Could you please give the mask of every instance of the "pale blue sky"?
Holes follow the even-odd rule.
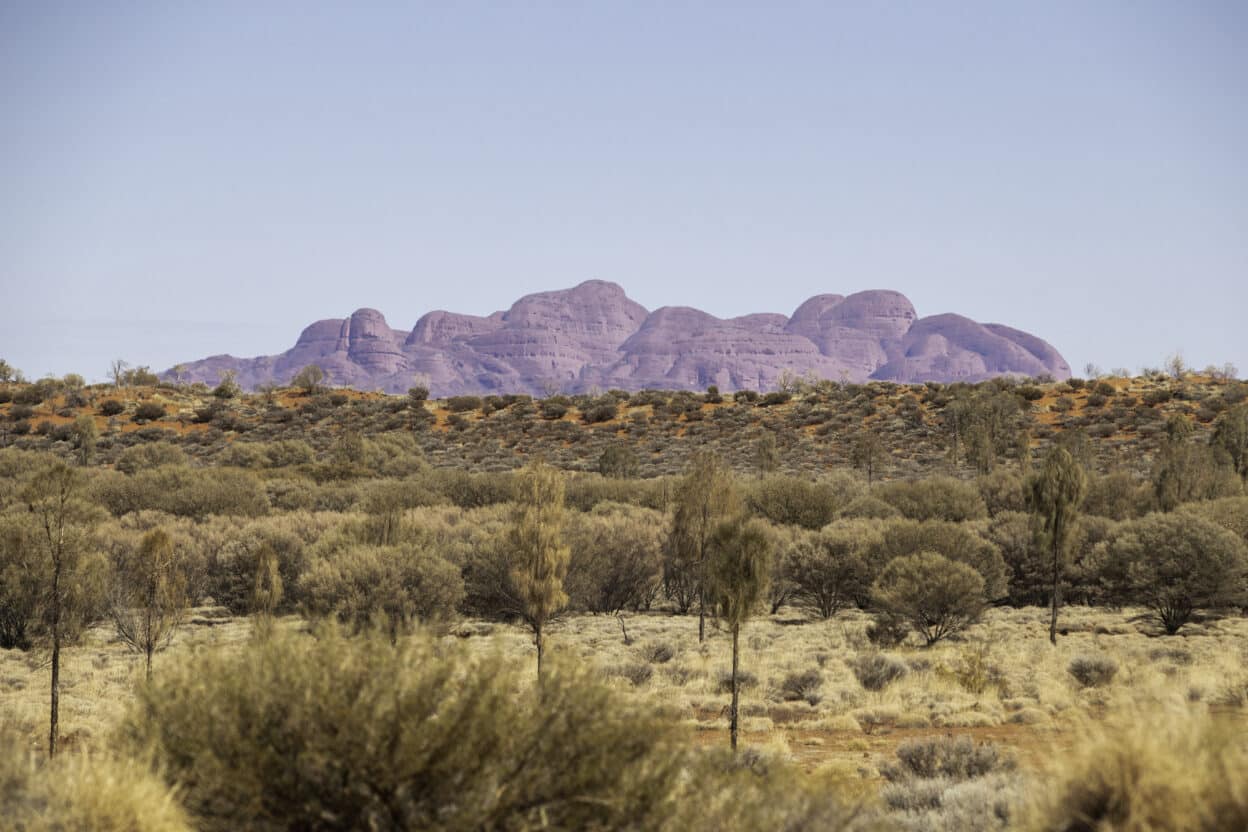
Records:
[[[600,278],[617,282],[645,306],[694,305],[721,316],[792,309],[815,293],[894,287],[910,296],[921,315],[951,311],[1032,331],[1055,344],[1075,368],[1156,365],[1178,348],[1193,365],[1230,362],[1248,369],[1248,48],[1248,4],[1232,2],[861,3],[566,3],[58,2],[9,0],[0,11],[0,355],[31,375],[77,371],[99,379],[114,356],[157,368],[219,352],[250,355],[283,351],[306,323],[372,305],[404,330],[432,308],[487,314],[528,293]]]

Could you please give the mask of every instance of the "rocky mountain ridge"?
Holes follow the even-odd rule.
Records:
[[[324,369],[329,384],[401,393],[420,381],[436,396],[468,394],[582,392],[596,388],[702,390],[714,384],[724,391],[774,389],[786,374],[860,382],[871,379],[908,383],[928,381],[978,381],[999,375],[1070,377],[1070,366],[1052,346],[1035,336],[998,324],[981,324],[953,313],[920,318],[906,296],[888,289],[814,296],[789,316],[766,312],[724,320],[690,307],[664,307],[651,311],[633,301],[614,283],[591,280],[570,289],[526,295],[505,311],[483,317],[438,310],[423,315],[410,332],[392,329],[378,310],[361,308],[345,319],[323,319],[305,328],[292,348],[281,355],[249,358],[220,355],[182,365],[182,379],[215,384],[227,370],[235,373],[240,384],[252,389],[267,383],[285,384],[302,368],[313,363]]]

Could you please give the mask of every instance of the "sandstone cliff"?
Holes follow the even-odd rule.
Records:
[[[185,378],[214,384],[226,370],[236,371],[240,383],[249,389],[268,382],[285,383],[306,364],[320,365],[331,384],[403,393],[419,379],[437,396],[477,393],[525,392],[535,394],[614,388],[704,389],[713,383],[726,392],[738,389],[771,390],[785,374],[862,382],[871,378],[908,383],[927,381],[977,381],[1002,374],[1070,378],[1070,366],[1052,346],[1035,336],[998,324],[980,324],[952,313],[920,318],[905,295],[885,290],[818,295],[801,304],[791,317],[762,312],[726,320],[689,307],[664,307],[650,312],[627,297],[620,285],[589,280],[571,289],[533,294],[516,301],[509,310],[482,317],[437,310],[423,315],[410,332],[391,329],[379,311],[361,308],[347,318],[317,321],[306,328],[291,349],[280,355],[246,359],[223,355],[185,364]]]

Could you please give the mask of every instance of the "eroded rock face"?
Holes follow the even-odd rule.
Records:
[[[813,296],[788,317],[775,313],[758,313],[725,320],[688,307],[663,307],[651,313],[628,297],[620,286],[595,279],[566,290],[539,293],[520,298],[509,310],[484,317],[437,311],[422,316],[410,333],[392,330],[378,310],[360,309],[347,318],[322,320],[306,327],[292,349],[280,355],[243,360],[224,354],[185,365],[185,378],[215,384],[225,370],[234,370],[245,387],[287,382],[303,367],[314,363],[326,371],[329,384],[403,392],[419,380],[436,396],[476,393],[584,391],[596,388],[657,388],[701,390],[713,383],[725,392],[740,389],[772,390],[785,375],[863,381],[870,378],[902,382],[980,380],[1001,374],[1071,376],[1068,364],[1052,346],[1032,335],[998,324],[981,324],[953,314],[918,319],[911,302],[898,292],[883,290]]]

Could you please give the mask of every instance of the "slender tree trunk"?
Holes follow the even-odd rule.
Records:
[[[145,646],[146,668],[145,667],[146,681],[150,683],[152,675],[152,660],[154,645],[150,639]]]
[[[49,758],[55,756],[57,743],[59,716],[59,671],[60,649],[60,634],[54,629],[51,665],[50,729],[49,734]]]
[[[740,623],[733,625],[732,666],[732,676],[731,680],[732,696],[730,710],[730,738],[731,750],[736,753],[738,745],[739,688],[738,674],[739,660],[739,637]]]
[[[705,566],[706,558],[705,546],[704,542],[700,549],[698,586],[699,608],[699,643],[703,642],[705,638],[705,616],[706,602],[705,598],[706,584]]]
[[[543,639],[542,624],[539,622],[534,625],[535,635],[535,639],[537,655],[537,673],[539,686],[541,685],[542,675],[543,651]]]
[[[1051,645],[1056,646],[1057,623],[1059,599],[1059,586],[1060,550],[1059,539],[1055,527],[1053,546],[1052,583],[1050,635]]]
[[[703,642],[705,637],[705,601],[702,589],[699,587],[699,643]]]

